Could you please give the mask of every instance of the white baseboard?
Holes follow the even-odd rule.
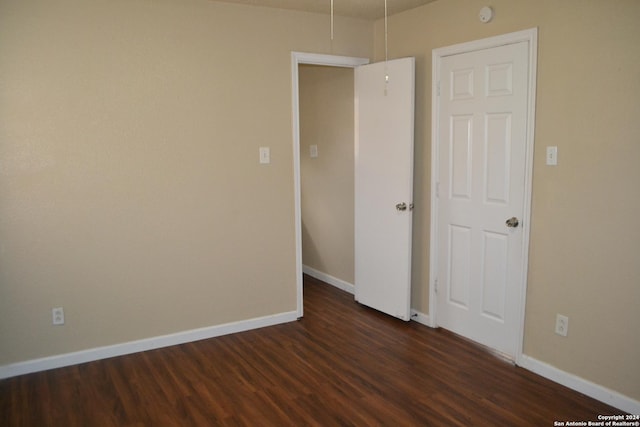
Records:
[[[521,355],[518,365],[539,375],[593,398],[630,414],[640,414],[640,402],[622,394],[559,369],[553,366],[526,355]]]
[[[230,323],[196,329],[145,339],[58,355],[0,366],[0,379],[41,371],[73,365],[144,351],[201,340],[293,321],[297,320],[297,311],[283,313]]]
[[[411,320],[415,321],[418,323],[425,325],[429,327],[434,327],[431,322],[429,315],[420,312],[414,309],[411,309]]]
[[[354,285],[343,280],[317,270],[303,264],[303,273],[308,274],[308,275],[347,292],[353,294],[355,293],[355,287]]]

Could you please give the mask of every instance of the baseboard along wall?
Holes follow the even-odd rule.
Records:
[[[553,366],[526,355],[522,355],[518,364],[521,367],[553,381],[621,410],[631,414],[640,414],[640,401],[636,400],[617,392],[557,368]]]
[[[322,272],[311,267],[303,265],[303,273],[322,281],[328,284],[338,288],[347,292],[351,294],[355,294],[355,288],[354,284],[347,282],[343,280]]]
[[[265,327],[297,320],[297,311],[283,313],[219,325],[190,330],[166,335],[74,352],[0,366],[0,379],[79,364],[119,356],[202,340],[239,332]]]
[[[268,316],[197,329],[114,345],[101,347],[70,353],[31,360],[0,366],[0,379],[68,366],[181,344],[274,325],[297,320],[297,312],[293,311]],[[640,414],[640,402],[622,394],[557,368],[527,355],[522,355],[518,362],[518,366],[626,412],[632,414]],[[303,272],[328,284],[352,294],[356,293],[354,285],[304,265]],[[411,320],[433,328],[429,315],[411,309]]]

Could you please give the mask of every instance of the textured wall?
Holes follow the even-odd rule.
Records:
[[[327,16],[198,0],[46,0],[38,1],[4,0],[0,2],[0,272],[0,365],[279,313],[296,311],[296,296],[291,103],[291,50],[367,57],[372,54],[372,22],[337,17],[335,41],[329,40]],[[62,327],[51,326],[51,307],[65,308],[66,324]],[[271,146],[271,165],[258,164],[258,147]]]
[[[303,264],[349,283],[354,284],[354,69],[303,65],[299,71],[300,100],[301,188]],[[318,158],[311,158],[309,148],[312,144],[318,147]]]

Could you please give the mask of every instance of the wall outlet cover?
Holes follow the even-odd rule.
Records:
[[[64,316],[64,311],[62,307],[57,307],[52,309],[52,324],[55,325],[64,325],[65,321]]]

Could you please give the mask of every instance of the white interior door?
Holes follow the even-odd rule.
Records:
[[[514,357],[518,347],[523,286],[523,231],[522,222],[525,205],[525,174],[526,168],[529,71],[529,43],[522,42],[443,57],[439,72],[440,77],[438,153],[438,237],[437,324]]]
[[[355,176],[355,298],[360,303],[404,320],[410,320],[411,245],[413,174],[414,96],[414,58],[403,58],[394,60],[357,67],[355,71],[356,111]]]

